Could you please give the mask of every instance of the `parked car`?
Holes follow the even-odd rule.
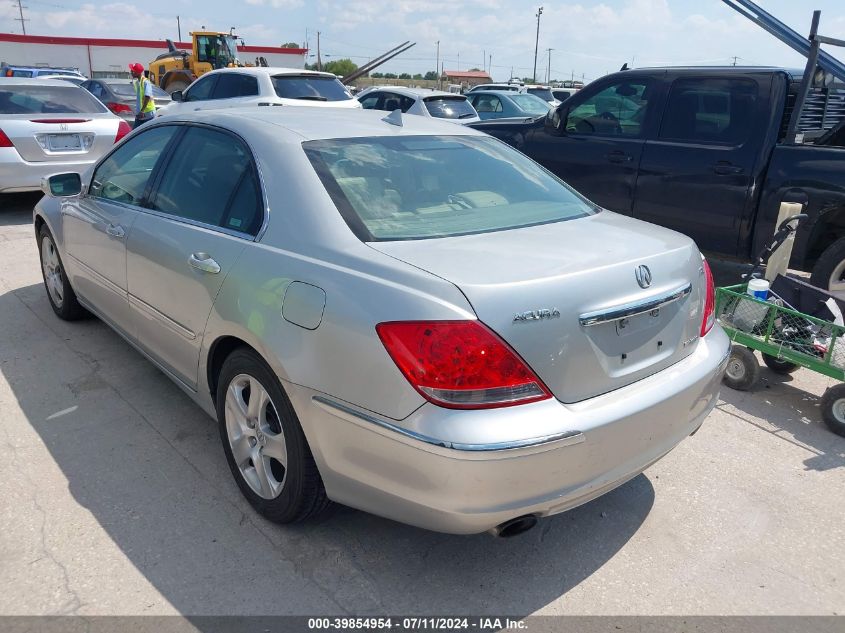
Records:
[[[477,112],[481,120],[519,117],[535,118],[539,116],[545,116],[549,110],[549,104],[533,94],[499,91],[473,91],[467,95],[468,99]]]
[[[248,106],[275,106],[279,105],[345,108],[361,108],[360,104],[334,74],[314,71],[274,67],[240,67],[218,69],[204,74],[184,91],[177,91],[171,94],[173,103],[157,111],[158,116],[208,109],[215,109]]]
[[[678,230],[692,237],[704,251],[748,262],[770,241],[775,229],[781,201],[804,203],[809,220],[802,223],[796,235],[790,266],[812,272],[812,283],[845,297],[845,141],[845,90],[834,86],[813,88],[799,126],[799,138],[786,139],[786,131],[803,72],[774,68],[692,68],[629,69],[590,83],[543,120],[532,122],[482,123],[475,126],[515,146],[604,208]]]
[[[536,96],[547,102],[552,107],[557,107],[562,102],[554,96],[550,87],[545,85],[533,84],[525,85],[525,92]]]
[[[136,91],[132,81],[125,79],[92,79],[84,82],[82,86],[101,101],[111,112],[119,116],[128,122],[133,123],[135,118],[136,110]],[[172,103],[170,95],[158,87],[153,85],[152,90],[156,108],[162,108]]]
[[[332,500],[406,523],[444,532],[516,534],[533,526],[538,518],[583,504],[634,477],[697,429],[716,403],[730,342],[715,321],[712,277],[693,242],[683,235],[599,209],[511,147],[467,127],[408,115],[389,122],[381,112],[334,112],[327,127],[325,113],[306,108],[245,108],[160,118],[136,130],[86,174],[56,174],[45,182],[46,197],[33,211],[47,296],[56,316],[70,320],[92,311],[138,348],[218,421],[226,458],[241,491],[257,510],[273,521],[291,522],[315,515]]]
[[[466,94],[472,93],[477,91],[490,90],[517,92],[525,92],[523,84],[517,83],[490,83],[486,84],[479,84],[471,88]]]
[[[87,78],[76,70],[65,68],[35,67],[3,65],[0,69],[0,75],[7,77],[28,78],[52,77],[56,75],[60,75],[64,77],[71,77],[85,79]]]
[[[43,175],[70,170],[82,170],[93,163],[131,130],[126,123],[112,114],[88,92],[65,81],[15,78],[0,78],[0,193],[39,190]]]
[[[38,79],[62,80],[71,83],[75,85],[80,86],[88,79],[80,75],[62,74],[45,74],[43,75],[38,75]]]
[[[364,91],[357,97],[364,109],[371,109],[382,110],[391,112],[398,109],[405,113],[450,120],[461,123],[475,122],[480,120],[478,114],[468,101],[466,96],[442,91],[397,87],[399,86],[372,87]]]

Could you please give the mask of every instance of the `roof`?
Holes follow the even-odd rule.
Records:
[[[277,67],[260,67],[250,66],[248,67],[237,67],[216,69],[205,74],[215,74],[236,72],[240,74],[257,75],[269,75],[271,76],[289,74],[294,75],[324,76],[325,77],[336,78],[336,75],[327,72],[306,70],[299,68]]]
[[[32,86],[54,86],[76,88],[80,88],[75,84],[63,79],[48,79],[36,77],[0,77],[0,88],[7,86],[21,86],[25,85]]]
[[[166,40],[144,40],[101,38],[90,38],[46,36],[23,35],[7,33],[0,33],[0,42],[8,42],[50,45],[67,45],[88,46],[150,48],[167,50]],[[296,48],[288,48],[261,46],[237,46],[238,51],[248,53],[271,53],[301,55],[306,53],[308,49]],[[176,48],[184,50],[192,50],[192,42],[174,42]]]
[[[491,76],[485,71],[459,71],[445,70],[444,73],[447,77],[464,78],[485,79],[492,82]]]
[[[238,108],[193,111],[159,117],[154,121],[203,121],[244,133],[251,131],[264,142],[268,136],[268,125],[278,126],[278,140],[299,144],[305,140],[313,140],[383,136],[446,135],[485,135],[482,132],[441,119],[406,114],[402,116],[403,126],[399,127],[383,121],[389,113],[374,110],[296,107],[262,108],[245,106]]]

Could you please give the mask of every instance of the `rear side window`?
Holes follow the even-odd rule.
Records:
[[[381,109],[387,111],[393,111],[397,109],[404,113],[408,111],[414,104],[414,99],[406,96],[393,93],[384,93],[384,100]]]
[[[431,97],[424,99],[425,106],[431,116],[434,117],[448,119],[463,119],[477,116],[477,113],[469,103],[465,97],[447,97]]]
[[[256,77],[237,73],[221,73],[212,94],[212,99],[221,99],[254,96],[258,95],[258,82]]]
[[[140,204],[152,171],[168,143],[178,131],[178,127],[170,125],[151,128],[138,134],[127,141],[112,153],[95,171],[88,193],[92,197],[135,205]]]
[[[553,100],[554,98],[550,89],[548,88],[528,88],[526,92],[536,96],[548,102]]]
[[[345,101],[353,98],[344,85],[335,77],[312,75],[279,75],[271,78],[277,97],[283,98],[322,101]]]
[[[0,114],[92,114],[109,112],[104,106],[85,89],[68,84],[64,86],[0,86]]]
[[[23,70],[12,70],[12,77],[30,78],[33,77],[33,71]]]
[[[253,235],[257,233],[263,220],[257,175],[254,168],[251,154],[242,141],[227,133],[200,127],[190,127],[180,140],[165,170],[151,204],[154,209],[189,220]]]
[[[673,82],[659,135],[660,139],[705,143],[740,145],[747,140],[752,127],[758,91],[757,83],[749,79],[699,79],[680,79]]]
[[[571,133],[610,136],[636,137],[641,135],[644,121],[647,114],[650,94],[648,80],[633,80],[616,83],[589,97],[571,110],[566,122],[566,131]]]

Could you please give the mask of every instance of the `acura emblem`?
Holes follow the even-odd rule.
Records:
[[[652,282],[652,275],[648,267],[644,265],[641,265],[636,268],[635,275],[636,279],[640,287],[644,289],[650,286]]]

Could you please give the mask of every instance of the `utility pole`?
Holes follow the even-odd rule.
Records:
[[[492,52],[489,56],[488,74],[492,79]]]
[[[551,70],[551,52],[555,49],[549,48],[547,49],[548,55],[548,62],[547,71],[546,84],[550,84]]]
[[[733,66],[736,66],[737,64],[738,57],[736,56],[734,56],[732,57],[733,61]]]
[[[322,66],[320,52],[320,38],[321,32],[317,30],[317,69],[318,71],[322,71]]]
[[[29,8],[22,5],[23,0],[18,0],[16,4],[13,2],[13,6],[19,8],[20,18],[13,19],[20,22],[21,24],[23,35],[27,35],[26,34],[25,22],[30,20],[25,18],[24,17],[23,10]]]
[[[482,64],[482,70],[486,71],[486,62],[487,60],[486,49],[483,49]]]
[[[177,15],[177,27],[178,37],[178,41],[181,42],[181,32],[180,17],[181,16]]]
[[[437,89],[439,90],[441,87],[441,82],[440,65],[439,54],[440,42],[439,39],[436,43],[437,51],[436,64],[435,71],[437,75]]]
[[[537,19],[537,25],[535,43],[534,69],[533,76],[533,80],[536,84],[536,70],[537,64],[538,44],[539,38],[540,18],[543,12],[543,8],[544,7],[540,6],[536,15]]]

